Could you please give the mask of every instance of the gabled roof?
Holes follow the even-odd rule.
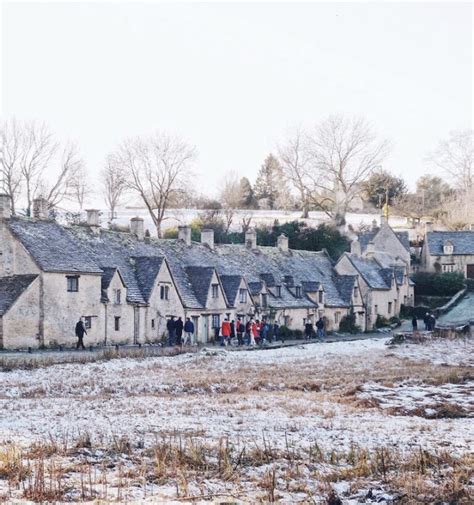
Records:
[[[265,282],[268,287],[274,287],[276,284],[275,279],[272,273],[261,273],[260,276],[261,279]]]
[[[164,261],[164,258],[160,256],[156,257],[151,256],[139,256],[130,258],[134,263],[137,281],[143,298],[148,302],[152,293],[156,278]]]
[[[260,294],[262,291],[264,286],[263,282],[259,281],[255,281],[257,282],[248,282],[248,284],[249,290],[252,296],[256,296]]]
[[[230,304],[233,305],[236,299],[238,290],[241,284],[242,280],[242,275],[221,275],[220,278],[226,297]]]
[[[16,275],[4,277],[0,277],[0,316],[5,315],[20,296],[31,284],[39,275],[33,274],[29,275]]]
[[[426,237],[428,245],[428,250],[430,255],[435,256],[445,255],[443,247],[447,241],[451,242],[454,247],[454,255],[474,255],[474,231],[457,231],[453,232],[449,231],[436,231],[432,232],[428,232]]]
[[[215,271],[214,267],[196,266],[187,266],[185,269],[187,275],[197,299],[203,308],[206,305],[212,278]]]
[[[399,232],[394,232],[397,237],[401,243],[409,253],[410,251],[410,246],[409,233],[406,231],[403,231]]]
[[[375,239],[377,235],[382,229],[370,230],[357,236],[360,243],[361,249],[361,253],[365,252],[369,243]],[[396,232],[390,227],[394,234],[406,250],[409,252],[410,248],[409,235],[407,231],[398,231]]]
[[[87,253],[83,248],[81,243],[77,241],[61,226],[54,221],[32,220],[21,218],[11,218],[8,223],[9,228],[31,255],[36,263],[43,271],[52,272],[102,273],[100,266]]]
[[[321,283],[316,281],[302,281],[301,284],[302,288],[305,293],[311,293],[319,291],[320,287],[321,287]]]
[[[334,281],[342,300],[349,306],[351,304],[355,282],[356,282],[357,276],[353,275],[339,275],[334,277]]]
[[[373,289],[381,289],[385,290],[390,289],[390,284],[387,283],[387,269],[383,269],[374,258],[365,258],[349,253],[345,253],[346,256],[367,284]],[[385,273],[381,272],[385,270]]]

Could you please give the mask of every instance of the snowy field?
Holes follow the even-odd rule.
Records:
[[[383,339],[304,345],[296,347],[262,351],[225,352],[218,349],[204,350],[197,354],[139,359],[116,359],[98,363],[54,365],[33,370],[2,371],[0,387],[0,500],[12,503],[29,501],[151,503],[254,502],[313,503],[428,503],[439,502],[472,503],[474,498],[474,341],[465,340],[440,340],[417,345],[387,346]]]

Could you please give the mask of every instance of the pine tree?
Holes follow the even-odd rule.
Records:
[[[273,209],[280,193],[280,192],[284,190],[283,173],[281,166],[277,158],[273,154],[269,154],[260,168],[254,187],[255,198],[258,200],[267,198],[270,209]]]
[[[241,202],[239,206],[242,208],[253,208],[255,205],[255,200],[254,191],[250,182],[248,178],[242,177],[240,180],[240,192]]]

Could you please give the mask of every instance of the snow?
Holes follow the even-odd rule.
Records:
[[[385,447],[407,452],[420,447],[434,452],[447,447],[452,455],[463,455],[474,443],[474,384],[472,380],[437,383],[407,376],[414,370],[426,369],[428,374],[468,369],[474,365],[473,341],[438,340],[421,345],[387,346],[384,338],[346,342],[309,344],[272,350],[203,352],[176,356],[139,359],[116,359],[101,363],[59,364],[33,370],[14,370],[2,373],[0,385],[0,442],[28,446],[35,441],[73,439],[88,432],[94,441],[112,440],[126,435],[133,445],[152,447],[159,437],[178,433],[191,435],[208,442],[226,437],[242,446],[260,444],[263,436],[269,445],[283,450],[289,445],[296,450],[306,449],[315,444],[323,450],[348,450],[355,444],[370,450]],[[438,416],[440,404],[455,407],[464,415],[454,418]],[[162,491],[168,498],[175,496],[175,486]],[[216,480],[215,487],[222,492],[224,484]],[[349,391],[353,386],[357,392],[351,396]]]

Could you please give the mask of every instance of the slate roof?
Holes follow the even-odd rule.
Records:
[[[252,296],[256,296],[260,294],[263,289],[263,282],[259,281],[255,281],[257,282],[248,282],[248,284],[249,290]]]
[[[130,258],[134,264],[136,277],[142,295],[145,301],[149,301],[155,282],[157,276],[163,263],[164,259],[163,257],[138,256]]]
[[[379,232],[381,230],[379,229],[375,230],[371,230],[367,232],[358,235],[358,239],[360,243],[362,253],[366,251],[368,243],[374,240],[374,239]],[[410,251],[409,235],[407,231],[399,231],[394,233],[395,235],[407,251]]]
[[[352,298],[355,281],[357,277],[354,275],[339,275],[334,277],[334,281],[340,295],[346,304],[350,305]]]
[[[220,278],[226,297],[228,301],[231,305],[235,302],[237,295],[238,290],[240,286],[242,279],[242,275],[221,275]]]
[[[344,253],[368,285],[373,289],[388,289],[391,287],[387,282],[387,277],[386,273],[381,273],[384,269],[380,267],[376,260],[372,258],[365,258],[349,253]]]
[[[402,231],[400,232],[394,232],[397,237],[402,244],[408,252],[410,252],[410,248],[409,233],[406,231]]]
[[[206,304],[207,299],[212,278],[214,273],[214,267],[196,266],[189,266],[185,268],[185,270],[187,275],[197,299],[203,308]]]
[[[435,231],[433,232],[428,232],[427,235],[428,251],[431,256],[440,256],[444,255],[443,247],[446,241],[451,241],[454,247],[453,255],[474,255],[474,231],[458,231],[454,232],[448,231]]]
[[[12,232],[22,243],[42,270],[48,272],[103,273],[96,262],[84,250],[81,244],[75,240],[65,229],[53,221],[35,220],[30,220],[22,218],[11,218],[9,222],[9,227]]]
[[[301,283],[303,291],[307,293],[313,293],[319,291],[321,284],[320,282],[312,281],[302,281]]]
[[[0,277],[0,316],[5,315],[15,302],[20,296],[31,284],[39,275],[34,274],[30,275],[16,275],[4,277]]]

